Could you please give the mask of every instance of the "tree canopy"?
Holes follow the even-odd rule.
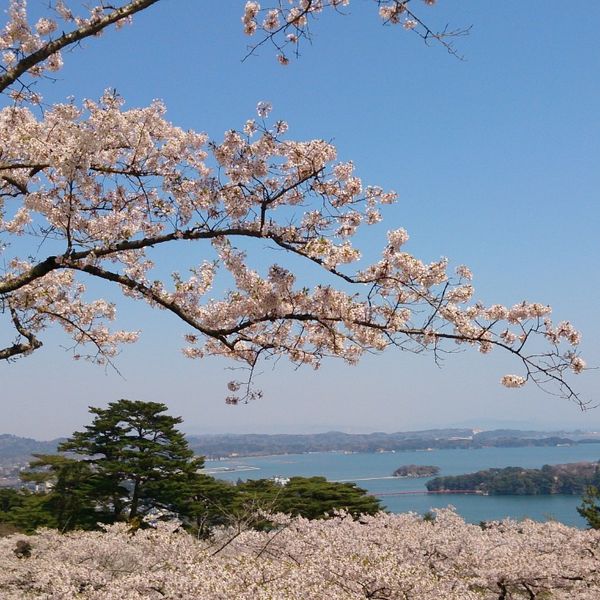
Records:
[[[239,492],[236,502],[238,508],[245,512],[246,507],[254,507],[276,513],[280,513],[312,519],[331,517],[337,511],[345,511],[356,518],[362,514],[375,514],[381,510],[381,505],[375,497],[367,494],[365,490],[350,482],[331,482],[322,477],[291,477],[287,482],[281,483],[271,480],[249,480],[236,486]]]
[[[91,407],[90,411],[95,417],[92,423],[60,444],[56,455],[37,455],[21,475],[23,481],[37,484],[36,489],[42,486],[41,493],[10,496],[5,499],[7,520],[29,531],[43,525],[58,527],[62,530],[83,528],[92,530],[99,523],[123,521],[136,522],[152,511],[165,511],[176,514],[184,513],[193,502],[193,496],[201,479],[197,471],[203,467],[203,459],[194,455],[182,433],[176,427],[182,419],[165,414],[167,407],[161,403],[121,400],[110,404],[104,409]]]
[[[583,497],[581,506],[577,509],[579,513],[587,522],[590,528],[595,529],[600,529],[600,488],[594,485],[587,488]]]
[[[106,409],[90,407],[90,412],[96,416],[84,432],[76,432],[66,441],[59,445],[59,450],[87,457],[84,461],[92,467],[96,499],[103,499],[111,508],[116,521],[124,515],[132,521],[157,504],[170,508],[175,498],[181,494],[181,490],[203,465],[203,459],[194,455],[182,433],[175,428],[181,422],[181,418],[163,414],[167,409],[166,405],[159,403],[125,400],[110,403]]]
[[[113,522],[112,515],[102,506],[103,498],[99,490],[100,479],[88,462],[62,455],[36,454],[26,470],[22,471],[21,478],[24,482],[34,483],[38,491],[34,493],[21,491],[17,510],[7,510],[6,519],[26,531],[33,531],[42,526],[55,527],[63,531],[82,528],[86,529],[95,528],[98,522]]]
[[[243,363],[249,376],[229,383],[228,402],[235,403],[261,395],[251,384],[257,362],[264,358],[285,356],[294,363],[316,367],[329,356],[355,364],[364,353],[392,347],[437,355],[451,344],[467,344],[486,354],[497,348],[514,357],[521,372],[502,377],[505,387],[519,387],[530,381],[583,405],[566,375],[584,371],[585,363],[576,350],[581,336],[568,321],[552,322],[547,304],[523,301],[512,306],[474,302],[471,271],[463,264],[451,269],[446,258],[428,263],[405,251],[408,234],[402,227],[389,231],[377,262],[358,266],[361,253],[353,239],[358,230],[381,221],[382,207],[395,201],[396,193],[363,182],[350,162],[339,162],[334,145],[324,140],[291,140],[286,122],[269,119],[270,104],[259,102],[258,115],[214,142],[203,133],[182,130],[165,119],[165,108],[158,100],[145,108],[127,109],[115,91],[108,91],[98,100],[71,100],[35,111],[43,100],[32,80],[49,76],[62,67],[62,51],[112,25],[120,26],[159,0],[126,0],[89,7],[60,0],[49,3],[47,15],[31,21],[24,0],[9,0],[8,20],[0,35],[3,62],[0,89],[8,100],[0,112],[0,250],[3,260],[0,275],[0,305],[7,342],[0,350],[0,359],[11,360],[31,354],[42,346],[43,331],[57,324],[74,339],[74,355],[104,364],[112,360],[121,344],[135,342],[139,332],[110,329],[117,307],[102,297],[90,300],[85,293],[88,278],[121,290],[124,295],[172,313],[189,327],[183,352],[192,359],[215,354]],[[279,61],[285,65],[308,34],[317,13],[342,9],[349,0],[299,1],[266,9],[247,1],[242,18],[244,30],[257,44],[272,43],[279,49]],[[382,21],[413,30],[453,51],[452,38],[462,31],[433,32],[414,11],[410,0],[376,1]],[[160,249],[184,243],[200,249],[169,278],[160,271]],[[281,261],[261,270],[251,264],[252,257],[235,245],[245,240],[261,240],[278,251]],[[322,283],[311,287],[302,285],[288,258],[300,259],[322,271]],[[233,281],[233,286],[215,298],[224,281]],[[27,244],[37,247],[36,253],[23,251]]]

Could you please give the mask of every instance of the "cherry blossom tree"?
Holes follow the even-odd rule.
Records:
[[[433,519],[425,520],[416,514],[363,516],[359,521],[343,514],[330,520],[311,520],[278,516],[279,527],[270,532],[218,529],[209,540],[198,540],[183,531],[175,531],[177,524],[159,523],[156,529],[139,530],[133,535],[124,523],[108,527],[106,532],[73,532],[64,534],[47,529],[27,538],[28,554],[23,556],[23,535],[0,538],[0,596],[7,600],[30,598],[77,598],[111,600],[181,598],[315,600],[405,599],[418,600],[507,600],[512,599],[597,600],[600,589],[599,553],[600,530],[578,530],[555,522],[511,521],[492,522],[481,526],[468,524],[450,510],[437,510]]]
[[[114,358],[121,344],[136,342],[140,333],[109,328],[117,307],[103,298],[88,299],[85,285],[91,278],[121,290],[124,295],[169,312],[189,326],[183,351],[190,358],[218,354],[248,367],[248,379],[229,382],[231,404],[260,395],[250,384],[258,361],[282,355],[294,363],[318,367],[325,357],[338,357],[353,365],[365,353],[394,347],[415,352],[430,351],[436,356],[457,344],[471,346],[486,354],[496,349],[512,355],[520,372],[502,377],[504,386],[520,387],[529,381],[584,406],[567,377],[586,368],[577,350],[580,335],[568,321],[553,323],[547,304],[523,301],[511,307],[473,301],[472,272],[464,265],[451,270],[446,258],[428,264],[406,251],[408,235],[404,229],[389,230],[378,261],[364,266],[355,239],[358,231],[382,220],[381,208],[395,201],[396,193],[363,182],[350,162],[339,162],[334,145],[322,140],[297,141],[289,136],[286,122],[271,119],[269,103],[259,102],[256,117],[225,133],[222,140],[212,141],[204,134],[179,128],[165,119],[165,108],[158,100],[146,108],[128,109],[117,94],[109,90],[99,99],[44,106],[39,90],[43,81],[62,66],[61,51],[114,25],[120,27],[158,0],[106,1],[87,9],[62,0],[48,1],[48,14],[34,22],[29,18],[25,0],[10,0],[7,21],[0,34],[1,67],[0,88],[6,102],[0,112],[0,305],[2,329],[0,359],[13,360],[39,350],[45,330],[57,325],[74,339],[74,356],[105,364]],[[289,63],[320,11],[343,11],[349,0],[296,0],[263,9],[255,2],[247,2],[241,18],[244,30],[258,44],[275,44],[281,64]],[[409,0],[375,1],[383,23],[400,24],[455,53],[451,38],[466,30],[433,32],[415,12]],[[167,277],[160,268],[161,249],[186,244],[198,249],[191,263]],[[250,239],[278,250],[280,262],[263,269],[250,264],[254,257],[238,248]],[[287,258],[300,259],[320,271],[322,283],[311,288],[300,283]],[[234,282],[230,290],[213,300],[217,279]]]

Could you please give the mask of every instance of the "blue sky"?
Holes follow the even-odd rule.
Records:
[[[364,239],[364,254],[375,259],[386,230],[403,226],[412,234],[407,250],[429,261],[446,255],[455,264],[467,263],[474,272],[477,299],[511,305],[524,299],[552,304],[556,320],[569,319],[583,331],[582,351],[590,366],[600,365],[599,271],[600,107],[599,44],[600,5],[542,0],[504,2],[441,0],[431,9],[414,0],[421,16],[433,26],[473,26],[469,36],[456,41],[464,62],[451,57],[439,46],[426,47],[417,36],[399,28],[383,27],[370,0],[352,0],[346,16],[327,14],[313,24],[313,43],[303,45],[301,58],[282,68],[268,46],[242,63],[249,41],[240,30],[243,2],[215,0],[162,0],[119,33],[112,32],[67,54],[57,82],[41,86],[46,100],[97,98],[107,86],[116,88],[131,106],[147,105],[155,97],[166,101],[169,119],[180,126],[204,131],[217,140],[225,129],[240,127],[262,99],[273,103],[275,117],[289,121],[291,138],[323,138],[335,142],[341,159],[352,159],[365,182],[397,190],[401,200],[386,212],[384,222]],[[175,414],[183,415],[188,431],[295,432],[341,429],[350,431],[397,430],[460,424],[600,428],[600,409],[581,414],[574,405],[532,389],[505,390],[498,383],[502,374],[516,370],[498,353],[485,358],[472,351],[450,356],[440,370],[429,357],[392,352],[365,360],[358,368],[330,362],[319,371],[294,370],[284,363],[266,364],[259,382],[266,398],[243,407],[224,406],[225,384],[232,377],[225,363],[212,359],[194,363],[180,356],[182,327],[167,315],[126,303],[122,309],[122,325],[144,330],[141,342],[124,350],[116,362],[123,376],[74,361],[58,347],[65,341],[50,334],[43,350],[12,365],[0,364],[0,431],[45,438],[67,434],[87,422],[87,405],[102,405],[122,397],[166,402]],[[598,371],[591,370],[575,380],[584,398],[598,401]]]

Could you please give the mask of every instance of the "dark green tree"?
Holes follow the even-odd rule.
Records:
[[[300,515],[311,519],[322,518],[330,515],[336,510],[344,510],[356,517],[362,514],[373,514],[381,510],[380,502],[354,483],[348,482],[332,482],[323,477],[292,477],[289,482],[283,488],[283,493],[279,496],[278,509],[282,512]]]
[[[46,494],[28,494],[24,496],[24,501],[22,505],[13,509],[9,516],[9,522],[25,533],[32,533],[37,529],[43,527],[58,528],[59,524],[53,514],[48,509]]]
[[[180,498],[176,504],[176,510],[183,519],[185,527],[200,537],[207,537],[214,526],[233,525],[237,521],[236,502],[239,490],[233,483],[225,481],[206,475],[201,474],[191,480],[186,488],[186,494]]]
[[[34,493],[27,489],[1,488],[0,493],[0,537],[3,532],[9,533],[17,531],[30,533],[39,527],[57,527],[56,520],[46,505],[47,494]]]
[[[588,486],[582,500],[582,504],[577,509],[580,515],[585,518],[590,528],[595,529],[600,529],[600,489],[595,486]]]
[[[55,522],[55,526],[64,531],[81,528],[87,529],[95,527],[97,521],[106,521],[105,517],[99,509],[96,496],[97,483],[96,475],[88,462],[82,461],[62,455],[33,454],[35,459],[29,465],[28,469],[20,474],[24,481],[35,483],[39,485],[45,484],[48,489],[45,494],[40,494],[40,509],[51,515]]]
[[[175,509],[182,498],[188,495],[188,488],[197,476],[197,472],[203,465],[203,458],[195,457],[183,434],[175,428],[183,419],[164,414],[168,407],[161,403],[122,400],[108,404],[106,409],[90,407],[90,412],[95,415],[94,421],[81,432],[75,432],[70,439],[60,444],[59,451],[72,453],[81,456],[92,472],[90,496],[101,506],[112,513],[112,520],[128,520],[133,522],[152,508]]]
[[[323,477],[292,477],[286,485],[280,485],[271,480],[262,480],[248,481],[238,486],[239,494],[237,501],[238,510],[255,507],[277,512],[301,516],[311,519],[327,518],[336,510],[345,510],[356,517],[362,514],[374,514],[382,509],[380,503],[375,497],[368,495],[366,491],[353,483],[332,482]]]
[[[0,522],[4,520],[5,516],[10,513],[12,509],[22,505],[23,501],[23,494],[19,490],[12,488],[0,488]]]
[[[178,515],[187,527],[200,536],[208,536],[214,526],[242,524],[260,528],[273,526],[263,517],[256,517],[256,509],[298,515],[312,519],[329,517],[334,510],[343,509],[355,516],[375,513],[381,509],[379,501],[354,484],[330,482],[322,477],[292,477],[285,486],[270,480],[247,481],[235,485],[200,473],[204,460],[194,455],[182,433],[176,430],[182,419],[166,415],[167,406],[158,403],[121,400],[104,409],[91,407],[93,422],[60,445],[58,455],[37,455],[23,475],[25,481],[46,485],[46,492],[12,491],[0,496],[0,521],[14,524],[22,530],[31,531],[40,526],[56,527],[62,530],[95,528],[98,522],[128,521],[136,525],[153,508],[165,509]]]
[[[26,489],[19,490],[7,488],[0,490],[0,537],[4,532],[8,534],[18,531],[26,533],[31,533],[39,527],[57,527],[58,523],[46,505],[47,495],[42,493],[34,493]]]

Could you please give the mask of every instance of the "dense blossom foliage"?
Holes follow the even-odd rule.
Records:
[[[552,323],[549,305],[524,301],[510,307],[472,302],[471,272],[463,265],[452,271],[445,257],[428,264],[407,252],[408,233],[400,227],[389,231],[379,261],[364,265],[354,237],[361,228],[379,223],[384,205],[394,202],[396,193],[363,182],[350,162],[339,160],[333,145],[320,139],[301,141],[288,137],[286,122],[269,120],[270,104],[259,102],[257,116],[213,143],[205,134],[180,129],[165,119],[165,107],[158,101],[145,108],[125,109],[123,99],[108,90],[100,100],[56,104],[39,113],[30,79],[61,67],[60,49],[127,19],[154,2],[147,0],[124,1],[120,7],[102,3],[81,18],[62,0],[49,2],[49,16],[29,24],[25,0],[10,0],[7,23],[0,36],[4,64],[0,87],[13,101],[0,110],[0,310],[4,316],[0,360],[28,355],[43,345],[39,335],[49,326],[57,323],[74,339],[74,356],[106,364],[122,344],[137,341],[139,332],[110,329],[116,308],[110,301],[87,298],[85,282],[93,278],[119,287],[125,295],[173,313],[189,326],[184,353],[191,358],[217,354],[243,363],[251,370],[248,380],[230,382],[230,404],[256,396],[250,382],[258,359],[284,355],[294,363],[317,366],[329,355],[355,364],[364,352],[395,346],[409,351],[444,351],[446,343],[469,344],[485,354],[498,347],[519,359],[522,373],[503,376],[503,385],[518,388],[530,380],[569,399],[580,401],[565,377],[569,371],[579,374],[586,366],[576,349],[581,337],[569,322]],[[341,9],[348,1],[321,2],[301,0],[269,11],[259,27],[260,6],[248,1],[243,18],[247,34],[261,29],[272,42],[280,35],[307,35],[310,18],[323,9]],[[195,245],[188,264],[169,276],[161,266],[161,250],[186,244]],[[284,263],[291,257],[312,265],[322,283],[310,288]],[[394,14],[410,14],[407,2],[378,2],[382,18],[395,23]],[[264,245],[277,251],[279,262],[265,267]],[[214,299],[230,281],[234,287]],[[71,33],[57,33],[71,26]]]
[[[357,521],[342,515],[326,522],[280,516],[280,528],[270,532],[221,530],[209,541],[200,541],[168,524],[130,534],[124,524],[108,527],[106,532],[82,532],[63,535],[47,529],[29,538],[29,558],[16,549],[21,535],[0,539],[0,596],[6,600],[23,600],[29,598],[77,598],[113,600],[196,598],[253,600],[392,599],[431,600],[493,600],[522,598],[564,600],[596,600],[600,593],[600,531],[581,531],[554,522],[546,523],[504,521],[489,523],[482,527],[468,524],[451,511],[443,510],[431,522],[414,514],[366,516]]]

